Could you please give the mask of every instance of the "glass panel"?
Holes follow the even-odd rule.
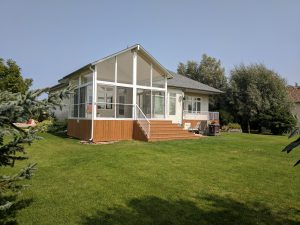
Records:
[[[201,102],[198,101],[197,104],[197,112],[201,112]]]
[[[133,82],[133,53],[130,51],[128,51],[124,53],[117,56],[117,82],[120,83],[132,84]]]
[[[86,87],[81,87],[80,90],[80,96],[79,103],[85,103],[86,101]]]
[[[160,91],[152,91],[152,98],[153,112],[152,117],[155,118],[163,118],[164,116],[164,107],[165,103],[164,98],[164,92]]]
[[[176,93],[169,93],[169,115],[176,115]]]
[[[151,90],[141,89],[137,89],[137,104],[143,112],[147,118],[150,118],[151,116]]]
[[[155,87],[164,88],[165,86],[165,79],[162,72],[161,72],[153,66],[152,73],[152,86]]]
[[[78,96],[79,98],[78,91],[79,93],[78,89],[75,89],[74,91],[73,98],[73,102],[74,104],[78,104]]]
[[[89,74],[83,75],[81,78],[81,84],[88,83],[88,82],[92,82],[93,80],[93,74],[91,73]]]
[[[133,105],[131,105],[117,104],[116,107],[116,117],[119,118],[132,118]]]
[[[137,58],[137,85],[146,86],[150,86],[151,84],[151,66],[149,62],[140,55],[138,53]]]
[[[72,117],[78,117],[78,105],[73,105],[72,109],[73,109],[72,113]]]
[[[192,107],[193,105],[192,110],[193,112],[197,112],[197,108],[196,107],[197,105],[195,101],[193,101]]]
[[[97,107],[96,105],[97,110],[96,115],[97,117],[101,117],[114,118],[115,116],[115,105],[113,104],[109,104],[97,103]]]
[[[133,94],[133,90],[132,88],[122,87],[117,87],[117,93],[116,102],[117,102],[116,109],[116,117],[119,118],[132,118],[132,106]]]
[[[97,107],[96,116],[99,117],[115,117],[115,87],[113,86],[106,86],[98,84],[97,87]]]
[[[115,80],[115,58],[113,57],[97,64],[97,79],[100,80],[105,81],[109,81],[114,82]]]
[[[81,118],[85,118],[86,114],[85,116],[85,104],[80,104],[79,107],[79,117]]]

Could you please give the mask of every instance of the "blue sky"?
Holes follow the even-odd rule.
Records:
[[[0,19],[1,23],[0,46],[0,57],[5,59],[12,58],[21,66],[25,77],[30,77],[34,79],[34,88],[49,86],[56,84],[58,79],[86,64],[125,48],[138,42],[167,68],[175,71],[179,62],[185,62],[189,59],[199,61],[203,53],[220,59],[228,74],[233,67],[241,63],[263,63],[268,67],[274,70],[287,80],[289,84],[300,83],[300,0],[255,0],[251,1],[235,0],[210,0],[205,1],[175,0],[128,1],[56,0],[23,0],[0,0]]]

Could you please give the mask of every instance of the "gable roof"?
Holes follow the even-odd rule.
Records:
[[[88,64],[73,72],[65,76],[61,79],[58,81],[60,82],[71,77],[76,74],[80,72],[84,71],[97,64],[101,62],[109,59],[126,52],[129,51],[136,49],[148,57],[153,63],[155,65],[159,68],[164,72],[165,72],[167,77],[170,78],[172,77],[171,73],[163,66],[149,53],[139,44],[136,44],[132,46],[122,50],[110,55],[100,59]]]
[[[187,77],[176,73],[171,71],[168,71],[172,74],[173,78],[172,79],[168,79],[168,86],[177,87],[182,88],[189,89],[206,92],[212,94],[218,94],[223,93],[223,92],[219,90],[202,83],[191,79]]]
[[[298,86],[288,86],[287,88],[289,95],[295,104],[296,103],[300,103],[300,87]]]

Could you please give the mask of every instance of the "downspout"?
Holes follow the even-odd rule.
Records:
[[[92,90],[92,112],[91,127],[91,138],[89,140],[90,143],[94,142],[93,141],[94,125],[94,110],[95,106],[94,108],[95,92],[95,85],[96,81],[95,76],[95,71],[92,67],[91,65],[89,68],[93,73],[93,77]]]

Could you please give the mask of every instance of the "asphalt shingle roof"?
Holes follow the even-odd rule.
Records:
[[[223,93],[223,92],[219,90],[202,83],[191,79],[185,76],[169,71],[173,77],[174,78],[168,79],[168,86],[170,86],[182,88],[192,89],[196,90],[209,92],[214,93]]]
[[[298,103],[300,102],[300,87],[288,86],[288,92],[290,96],[293,101],[293,102]]]

